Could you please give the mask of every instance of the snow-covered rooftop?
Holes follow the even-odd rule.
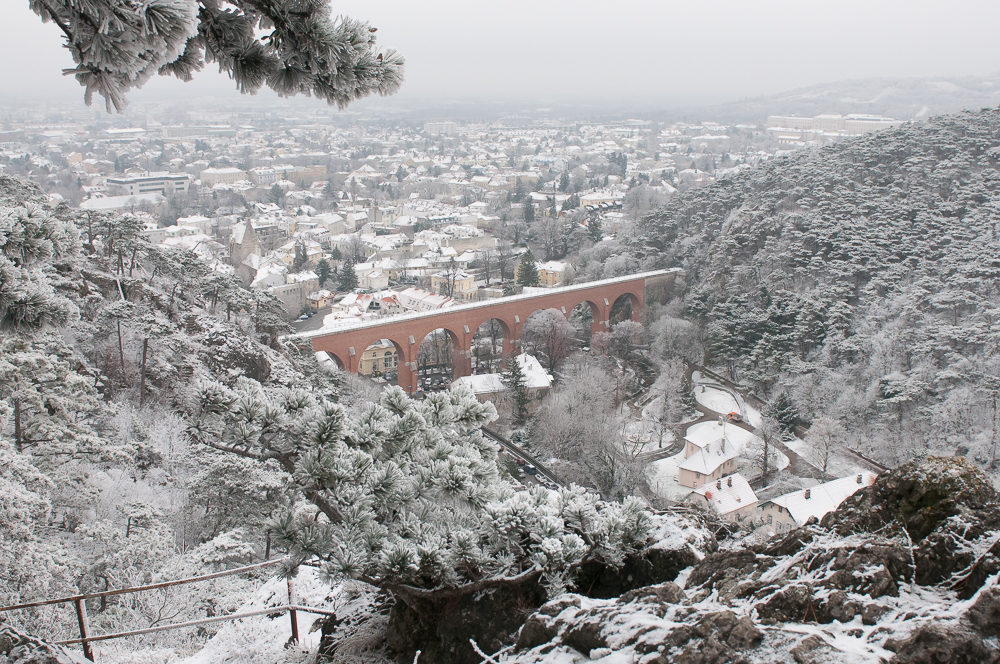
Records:
[[[551,386],[553,378],[535,357],[525,353],[516,356],[525,380],[525,388],[531,389],[547,388]],[[454,383],[466,385],[477,394],[484,394],[497,393],[507,389],[503,383],[500,374],[476,374],[455,379]]]
[[[786,509],[799,525],[804,524],[812,515],[821,520],[827,513],[836,509],[844,500],[858,491],[874,483],[877,474],[869,472],[863,472],[857,474],[782,495],[768,501]]]
[[[709,504],[718,514],[723,515],[750,506],[756,506],[758,499],[748,482],[740,473],[721,478],[714,483],[705,484],[691,493],[703,496]]]
[[[738,456],[739,452],[728,438],[724,437],[703,447],[679,464],[679,469],[710,475],[725,462]]]

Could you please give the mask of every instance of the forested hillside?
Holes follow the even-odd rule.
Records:
[[[686,268],[689,278],[684,314],[701,325],[708,362],[774,400],[787,391],[803,424],[822,422],[843,443],[865,450],[893,465],[928,452],[963,455],[982,467],[997,468],[997,403],[1000,393],[997,316],[1000,311],[1000,248],[997,225],[1000,202],[1000,112],[991,109],[943,117],[780,159],[675,198],[645,219],[631,249],[638,258]]]
[[[0,604],[5,605],[199,573],[269,554],[268,520],[295,499],[286,492],[287,477],[275,462],[259,462],[189,443],[187,414],[197,386],[261,383],[277,390],[304,386],[318,395],[351,397],[334,376],[321,376],[312,354],[277,341],[286,328],[270,295],[241,290],[235,278],[214,272],[191,253],[149,244],[140,234],[141,222],[132,216],[85,214],[53,204],[32,183],[0,176],[0,516]],[[234,609],[261,579],[249,577],[174,595],[168,605],[138,596],[104,602],[90,621],[99,629],[129,629],[172,617],[181,619]],[[72,635],[73,615],[62,606],[5,615],[30,631],[57,639]]]

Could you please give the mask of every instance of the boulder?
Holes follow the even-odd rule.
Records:
[[[958,625],[927,625],[917,629],[906,639],[901,641],[887,640],[885,648],[896,653],[888,664],[1000,664],[1000,651],[985,644],[980,636]]]
[[[879,533],[885,536],[896,535],[913,543],[905,555],[912,560],[910,571],[900,573],[897,563],[891,570],[896,578],[902,577],[922,585],[934,585],[945,582],[963,598],[969,598],[980,588],[988,577],[1000,571],[1000,541],[995,541],[994,535],[1000,528],[1000,506],[997,494],[988,478],[972,464],[960,457],[930,457],[918,462],[912,462],[879,476],[875,483],[845,500],[837,510],[826,515],[820,525],[843,535],[854,533]]]
[[[535,580],[514,586],[503,586],[439,602],[421,601],[403,602],[398,597],[390,612],[387,642],[397,661],[408,664],[413,662],[417,650],[422,651],[421,660],[438,664],[479,664],[483,659],[474,652],[469,640],[473,639],[484,652],[493,653],[517,641],[518,631],[535,609],[541,606],[545,600],[544,589]],[[544,632],[532,638],[542,638]]]
[[[61,646],[50,644],[29,635],[9,625],[0,623],[0,661],[4,664],[82,664],[88,661],[82,656]]]
[[[979,633],[987,637],[1000,637],[1000,587],[995,586],[982,592],[968,612],[967,617],[971,623]]]
[[[596,562],[592,562],[582,566],[575,583],[577,592],[593,598],[615,598],[631,590],[675,580],[680,571],[697,563],[698,558],[690,546],[676,549],[650,548],[626,558],[623,567],[615,568]]]

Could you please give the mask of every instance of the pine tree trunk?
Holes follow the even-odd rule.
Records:
[[[142,360],[140,374],[140,409],[144,406],[146,390],[146,366],[148,343],[148,337],[143,342]]]
[[[123,379],[125,375],[124,358],[123,347],[123,343],[120,320],[119,318],[117,321],[117,331],[119,348],[120,358],[121,371]]]
[[[15,436],[15,443],[17,451],[20,453],[23,447],[23,435],[21,417],[21,400],[15,397],[14,402]]]

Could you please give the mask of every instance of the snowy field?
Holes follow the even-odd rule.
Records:
[[[736,399],[730,393],[718,388],[709,386],[702,385],[694,388],[696,400],[702,405],[709,409],[719,413],[726,414],[732,412],[741,412],[740,406]]]

